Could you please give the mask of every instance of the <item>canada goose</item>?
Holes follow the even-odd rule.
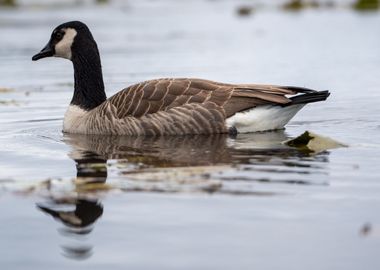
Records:
[[[42,58],[54,56],[68,59],[73,62],[75,84],[73,97],[64,118],[63,131],[70,133],[94,134],[137,135],[173,135],[239,132],[243,133],[279,129],[283,128],[289,121],[305,104],[325,100],[329,95],[329,91],[317,91],[299,87],[250,84],[229,84],[200,79],[177,78],[175,79],[165,78],[146,81],[130,86],[107,99],[105,93],[99,52],[95,41],[89,29],[84,23],[77,21],[72,21],[60,25],[55,28],[47,45],[37,54],[33,56],[32,60],[38,60]]]

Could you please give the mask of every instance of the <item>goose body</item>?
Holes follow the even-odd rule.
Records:
[[[54,30],[48,43],[42,51],[34,56],[33,60],[51,56],[66,58],[73,62],[75,86],[73,97],[64,118],[63,131],[70,133],[93,134],[136,135],[173,135],[239,132],[253,132],[277,129],[283,128],[289,121],[305,104],[325,100],[329,95],[329,91],[318,91],[297,87],[250,84],[229,84],[194,78],[165,78],[146,81],[130,86],[107,99],[105,94],[99,52],[95,41],[86,25],[80,22],[75,21],[62,24]]]

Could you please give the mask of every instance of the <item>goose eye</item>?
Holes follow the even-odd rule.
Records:
[[[55,38],[58,40],[62,39],[63,35],[63,33],[62,32],[58,32],[55,34]]]

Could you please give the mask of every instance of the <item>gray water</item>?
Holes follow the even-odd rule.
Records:
[[[355,12],[343,5],[332,9],[311,9],[298,12],[286,12],[273,5],[264,6],[245,17],[238,16],[236,10],[243,1],[161,1],[120,1],[109,5],[23,6],[13,9],[0,8],[0,269],[11,269],[306,269],[380,269],[380,175],[378,171],[380,143],[380,91],[380,12]],[[95,35],[101,54],[108,97],[134,82],[161,77],[197,77],[226,82],[245,82],[303,86],[322,90],[329,89],[332,94],[326,102],[307,105],[289,124],[284,131],[239,135],[235,138],[220,135],[155,138],[143,138],[67,135],[61,132],[62,118],[72,95],[73,83],[71,62],[60,59],[48,59],[32,63],[31,57],[45,45],[53,28],[60,23],[73,19],[85,21]],[[285,146],[282,142],[300,134],[309,130],[345,143],[350,147],[312,153]]]

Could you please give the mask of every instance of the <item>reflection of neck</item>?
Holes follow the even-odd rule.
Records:
[[[99,54],[96,45],[92,48],[87,48],[80,53],[73,52],[72,59],[73,64],[74,68],[74,75],[75,85],[74,94],[70,105],[76,105],[86,110],[91,110],[98,106],[106,100],[106,96],[104,86],[102,74],[101,63]]]
[[[90,153],[89,156],[85,156],[81,159],[75,159],[76,163],[77,173],[77,178],[81,178],[85,180],[86,180],[87,183],[105,183],[107,178],[107,160],[103,159],[102,159],[94,154]],[[96,165],[96,168],[93,166]]]

